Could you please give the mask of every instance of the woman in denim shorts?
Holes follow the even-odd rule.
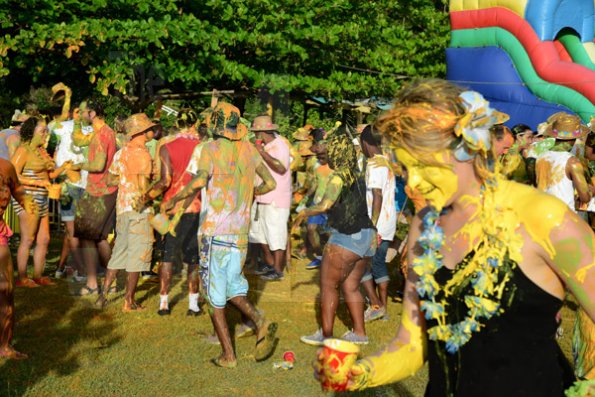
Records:
[[[301,337],[302,342],[312,345],[322,345],[323,340],[333,336],[333,326],[339,299],[338,287],[340,286],[352,320],[353,328],[341,337],[345,340],[360,344],[368,344],[364,323],[364,301],[359,289],[360,281],[376,249],[376,231],[372,222],[368,216],[366,200],[366,188],[363,174],[358,170],[356,153],[352,142],[346,134],[337,131],[325,142],[318,142],[317,145],[325,145],[329,164],[333,172],[329,177],[327,189],[323,201],[297,214],[294,227],[299,226],[307,217],[327,212],[328,224],[331,230],[330,238],[323,253],[320,277],[321,296],[320,301],[322,328],[313,334]],[[325,149],[318,147],[319,151]]]

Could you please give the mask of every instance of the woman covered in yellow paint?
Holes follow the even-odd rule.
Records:
[[[555,340],[556,314],[561,308],[566,288],[573,294],[591,321],[595,318],[595,237],[589,227],[559,200],[527,186],[503,179],[492,167],[495,162],[491,147],[488,128],[503,119],[480,94],[462,89],[443,80],[424,80],[405,89],[398,95],[393,108],[379,119],[377,125],[385,135],[398,160],[406,170],[408,186],[422,194],[429,205],[412,220],[408,250],[410,268],[406,285],[401,322],[395,339],[382,350],[358,361],[352,368],[349,389],[354,390],[391,383],[412,375],[428,360],[430,379],[425,396],[561,396],[574,379],[566,377],[560,362],[561,354]]]

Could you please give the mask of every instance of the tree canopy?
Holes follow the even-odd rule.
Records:
[[[150,0],[62,0],[0,0],[0,78],[12,92],[27,91],[30,85],[43,85],[63,81],[77,90],[88,92],[115,93],[137,98],[164,87],[174,91],[213,89],[267,89],[272,92],[306,93],[338,98],[354,98],[372,95],[393,95],[403,79],[418,77],[442,77],[445,72],[444,51],[448,42],[448,15],[442,0],[300,0]]]

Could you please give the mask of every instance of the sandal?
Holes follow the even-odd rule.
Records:
[[[144,307],[139,304],[135,302],[136,303],[134,303],[128,307],[127,306],[125,302],[124,305],[122,309],[122,312],[126,313],[133,312],[138,312],[143,311],[146,309]]]
[[[21,353],[15,350],[11,347],[8,347],[8,348],[4,350],[0,350],[0,358],[19,360],[27,359],[29,355],[22,353]]]
[[[100,294],[95,303],[95,306],[100,309],[104,309],[107,305],[108,301],[106,297],[102,294]]]
[[[40,286],[31,279],[29,278],[24,278],[26,279],[22,279],[16,280],[15,285],[18,287],[24,287],[31,288],[35,288]]]
[[[56,283],[55,283],[48,278],[49,277],[43,276],[45,277],[35,278],[31,279],[37,284],[43,286],[49,286],[56,285]]]
[[[238,360],[228,361],[224,359],[220,356],[211,360],[212,363],[217,366],[222,368],[226,368],[229,369],[237,367],[237,361]]]
[[[95,295],[99,294],[99,287],[93,289],[85,285],[79,291],[78,296],[86,296]]]
[[[255,350],[255,360],[258,362],[263,361],[267,359],[272,356],[274,352],[279,339],[274,337],[278,328],[278,324],[274,322],[272,323],[268,323],[264,322],[263,327],[266,327],[267,333],[263,336],[258,339],[256,343]]]

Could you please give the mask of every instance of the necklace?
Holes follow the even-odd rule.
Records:
[[[478,218],[479,222],[470,222],[459,232],[468,236],[478,236],[479,240],[468,262],[463,266],[455,268],[452,278],[443,286],[438,285],[434,275],[443,265],[440,249],[444,246],[445,237],[443,229],[438,224],[440,213],[431,207],[423,219],[423,230],[417,241],[424,250],[423,254],[413,259],[412,268],[419,278],[415,284],[420,300],[420,306],[427,320],[436,320],[438,324],[428,329],[429,339],[443,341],[449,353],[454,354],[469,341],[473,333],[479,331],[490,318],[503,312],[501,301],[504,290],[510,279],[511,271],[505,264],[509,249],[520,249],[522,241],[512,228],[517,224],[509,219],[505,222],[500,219],[504,212],[496,206],[495,194],[498,179],[494,178],[482,187],[482,199],[478,200],[478,211],[470,220]],[[449,322],[447,311],[448,303],[446,298],[465,285],[471,285],[470,293],[462,297],[467,310],[464,320],[457,322]],[[508,217],[510,211],[505,211]]]

